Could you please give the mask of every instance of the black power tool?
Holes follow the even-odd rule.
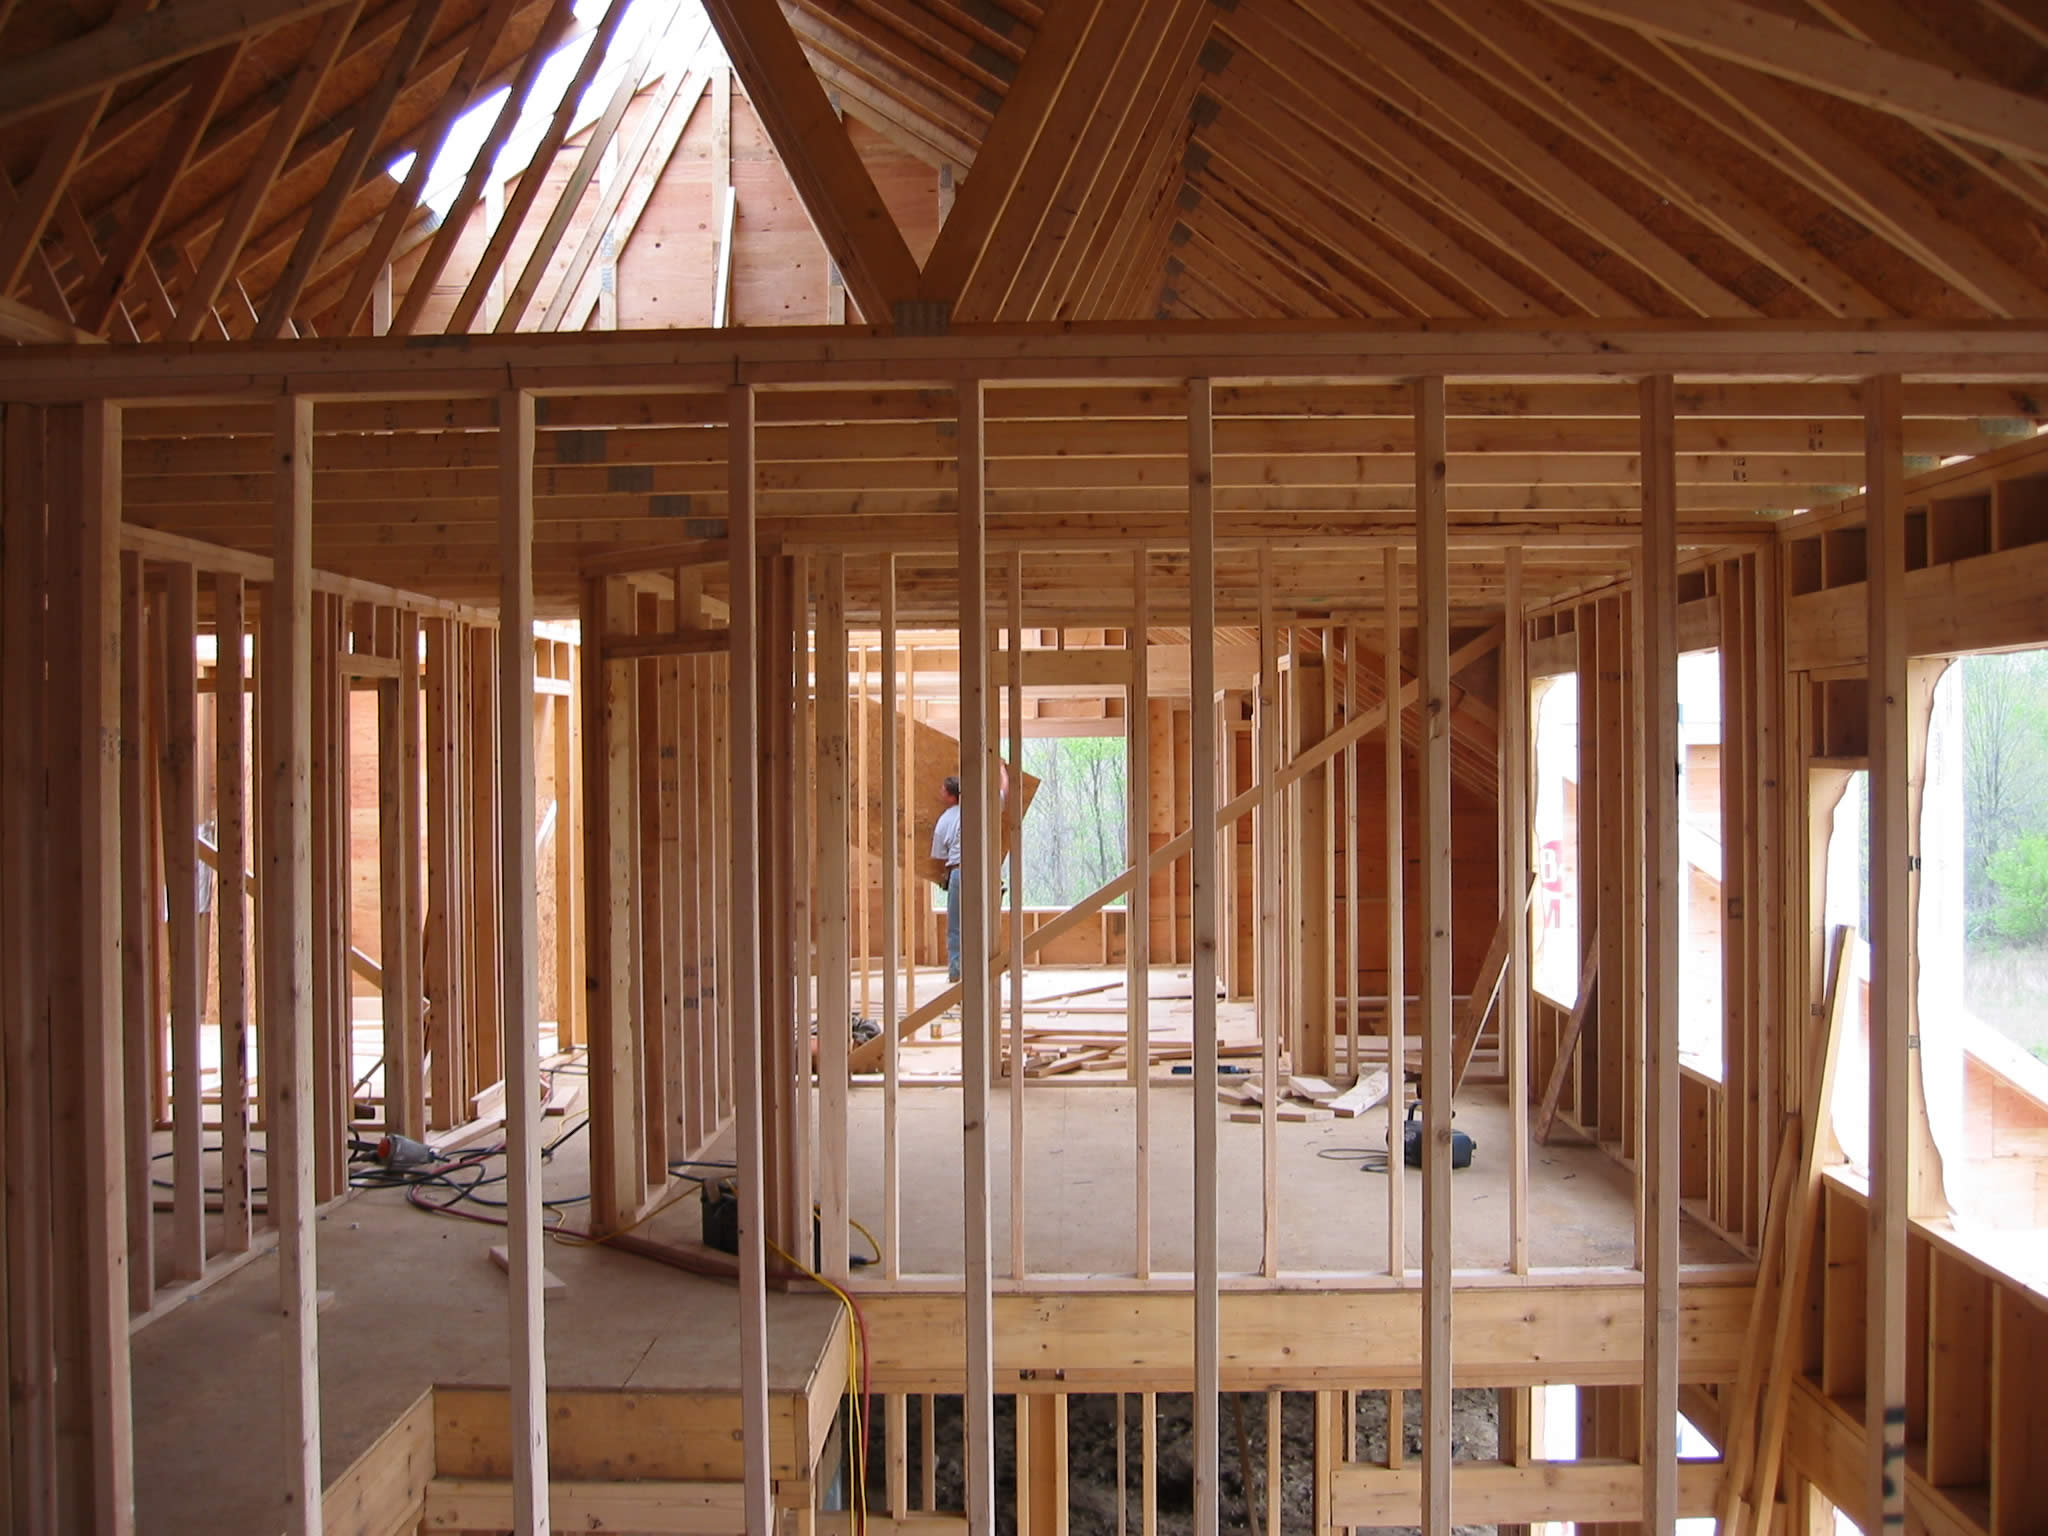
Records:
[[[1406,1165],[1418,1168],[1422,1167],[1424,1140],[1422,1126],[1416,1117],[1421,1105],[1419,1100],[1409,1105],[1403,1129],[1403,1158]],[[1451,1165],[1454,1170],[1469,1167],[1475,1148],[1474,1140],[1465,1132],[1453,1129],[1451,1140]]]

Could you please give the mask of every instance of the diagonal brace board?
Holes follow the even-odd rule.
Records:
[[[1456,1023],[1452,1051],[1452,1093],[1456,1092],[1470,1064],[1477,1042],[1500,994],[1506,974],[1515,923],[1526,923],[1529,906],[1538,885],[1532,874],[1523,901],[1504,912],[1483,959],[1477,978]],[[1524,985],[1524,979],[1517,977],[1515,985]]]
[[[705,0],[704,8],[810,218],[866,319],[873,325],[894,321],[900,306],[915,305],[919,296],[919,268],[776,0]]]

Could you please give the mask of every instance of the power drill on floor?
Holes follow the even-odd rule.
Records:
[[[1420,1169],[1423,1159],[1423,1128],[1416,1117],[1422,1105],[1418,1099],[1409,1105],[1403,1131],[1403,1158],[1406,1165]],[[1451,1139],[1451,1165],[1454,1170],[1469,1167],[1475,1148],[1474,1140],[1465,1132],[1453,1129]]]

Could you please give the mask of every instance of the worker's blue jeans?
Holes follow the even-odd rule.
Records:
[[[961,917],[961,870],[959,865],[949,867],[947,882],[947,942],[949,981],[955,983],[960,981]]]

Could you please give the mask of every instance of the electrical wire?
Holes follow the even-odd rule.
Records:
[[[866,1477],[869,1460],[869,1425],[871,1412],[865,1320],[852,1296],[838,1285],[796,1259],[771,1239],[766,1244],[787,1264],[834,1294],[847,1312],[851,1326],[848,1391],[853,1447],[849,1480],[855,1536],[865,1536],[867,1515]]]
[[[1317,1150],[1317,1156],[1322,1159],[1342,1162],[1359,1161],[1360,1171],[1386,1174],[1389,1166],[1387,1150],[1383,1147],[1369,1148],[1345,1147],[1325,1147]]]

